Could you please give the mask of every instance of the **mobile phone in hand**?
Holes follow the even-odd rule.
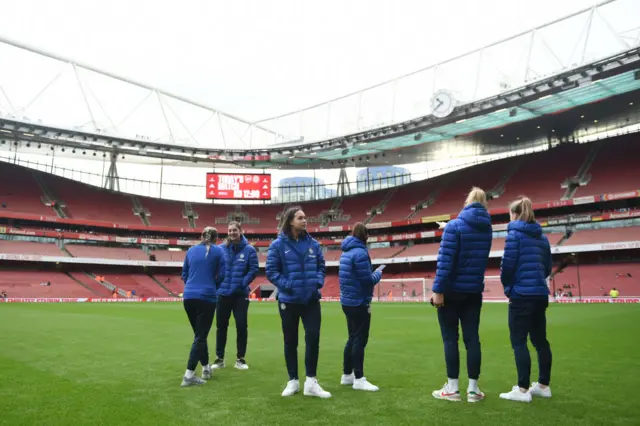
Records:
[[[378,266],[378,269],[377,267],[376,271],[380,271],[381,272],[385,269],[386,265],[383,264],[383,265]]]

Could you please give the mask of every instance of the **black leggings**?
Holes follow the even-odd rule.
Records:
[[[548,306],[548,297],[530,297],[526,298],[511,299],[509,305],[509,322],[510,338],[515,357],[518,376],[518,387],[525,388],[530,387],[531,361],[530,354],[527,345],[527,338],[530,337],[531,341],[537,352],[539,371],[539,377],[538,382],[543,385],[549,385],[550,381],[552,361],[552,355],[549,343],[546,336],[546,310]]]
[[[237,331],[237,359],[244,358],[246,353],[248,334],[248,316],[249,300],[245,295],[241,295],[222,296],[218,296],[217,305],[218,312],[217,317],[216,357],[224,359],[229,321],[232,312],[234,317]]]
[[[320,302],[316,300],[305,304],[286,303],[278,302],[280,316],[282,321],[282,327],[284,338],[284,352],[286,365],[290,380],[298,379],[298,358],[297,354],[299,326],[299,321],[301,318],[305,332],[305,365],[307,377],[316,377],[317,368],[319,353],[319,346],[321,322],[321,313]]]
[[[197,299],[186,299],[183,303],[186,312],[194,334],[194,338],[189,357],[187,368],[193,372],[196,368],[199,361],[203,367],[209,364],[209,357],[207,341],[208,335],[212,325],[216,307],[216,303]]]
[[[363,366],[364,362],[365,350],[368,342],[371,320],[370,304],[358,306],[342,306],[342,308],[347,320],[348,338],[344,351],[343,362],[343,373],[346,375],[354,374],[356,379],[362,378],[364,374]]]
[[[481,364],[481,347],[479,337],[479,328],[482,303],[482,293],[459,293],[454,292],[445,294],[444,306],[438,309],[438,316],[444,347],[447,375],[451,379],[459,379],[460,359],[458,342],[459,338],[459,323],[462,329],[463,339],[467,354],[467,370],[469,379],[477,380],[480,374]]]

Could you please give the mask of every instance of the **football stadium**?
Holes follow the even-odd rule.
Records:
[[[141,79],[58,48],[0,31],[0,425],[345,424],[524,424],[629,425],[639,423],[640,411],[632,396],[640,381],[640,45],[640,3],[635,0],[612,0],[579,7],[514,32],[432,62],[422,56],[422,68],[289,112],[248,119],[216,108],[224,103],[210,93],[197,99],[180,90],[157,86],[152,75]],[[548,240],[550,274],[544,277],[547,335],[553,353],[552,398],[531,398],[522,405],[500,395],[520,381],[514,359],[511,288],[505,273],[515,211],[511,203],[529,197],[544,242]],[[213,287],[218,306],[207,338],[212,370],[202,374],[185,363],[199,332],[190,313],[188,282],[196,248],[206,246],[205,260],[219,243],[222,262],[233,252],[233,231],[247,240],[247,254],[257,254],[257,274],[241,268],[236,277],[246,287],[244,321],[233,307],[225,353],[217,352],[222,279]],[[480,264],[480,324],[482,398],[473,402],[462,376],[458,396],[448,395],[442,312],[453,299],[444,291],[444,307],[437,302],[443,269],[476,270]],[[293,315],[295,290],[283,276],[299,268],[307,274],[309,256],[318,259],[317,317],[312,321],[302,307],[298,352],[300,373],[309,364],[312,322],[316,321],[317,390],[303,392],[283,398],[294,377],[288,356],[286,315]],[[347,339],[352,343],[348,296],[348,241],[360,237],[368,274],[374,281],[364,305],[368,310],[365,379],[354,366],[355,381],[364,380],[365,388],[345,386]],[[459,257],[449,263],[446,250],[452,237],[459,247],[476,244],[458,230],[476,188],[484,194],[481,208],[490,219],[487,249],[481,260]],[[314,245],[304,246],[300,264],[274,243],[294,231],[301,211],[307,221],[303,233]],[[462,333],[457,333],[463,377],[471,367],[471,344],[462,318]],[[531,378],[544,377],[539,345],[531,331]],[[239,346],[244,323],[246,351]],[[225,281],[236,272],[233,265],[226,269]],[[232,258],[245,262],[244,248]]]

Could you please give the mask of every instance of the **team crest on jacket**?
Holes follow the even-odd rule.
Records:
[[[309,253],[313,254],[313,248],[309,248]]]
[[[281,310],[285,310],[286,308],[286,307],[285,303],[281,303],[280,306]]]
[[[241,259],[245,257],[243,253],[241,253],[240,256]]]

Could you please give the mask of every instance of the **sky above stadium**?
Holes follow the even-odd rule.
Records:
[[[327,100],[430,65],[542,24],[594,4],[593,0],[542,0],[534,1],[492,0],[414,0],[327,0],[320,2],[293,0],[260,1],[238,0],[229,1],[183,0],[179,3],[151,1],[21,0],[3,2],[0,34],[80,61],[216,107],[249,120],[256,120],[292,111]],[[11,58],[2,57],[2,63],[9,63]]]

